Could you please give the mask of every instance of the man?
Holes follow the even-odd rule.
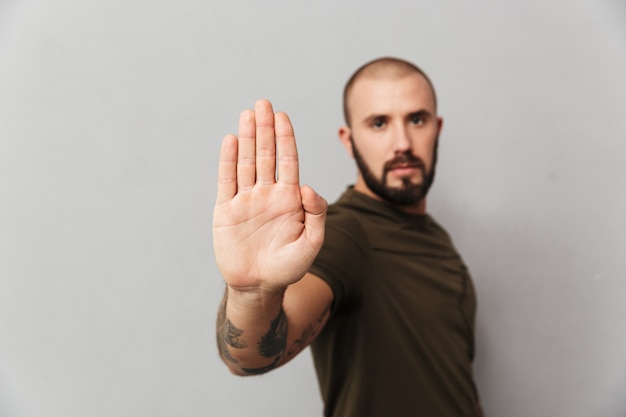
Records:
[[[241,113],[238,137],[229,134],[224,140],[220,157],[217,198],[214,215],[214,239],[216,260],[228,287],[218,317],[217,337],[220,355],[231,371],[239,375],[257,375],[281,366],[310,344],[325,405],[324,415],[345,417],[390,416],[481,416],[473,376],[475,296],[468,272],[444,230],[426,212],[426,194],[433,181],[442,119],[438,116],[434,88],[425,74],[411,63],[393,58],[382,58],[363,65],[351,78],[344,89],[345,126],[339,128],[339,138],[349,154],[355,158],[358,169],[357,182],[326,212],[326,201],[309,187],[299,185],[297,153],[292,125],[285,113],[274,113],[269,102],[260,99],[253,110]]]

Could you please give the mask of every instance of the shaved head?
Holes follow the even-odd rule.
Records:
[[[388,78],[392,79],[399,78],[414,74],[422,76],[428,83],[431,89],[433,97],[435,101],[435,110],[436,108],[436,95],[432,83],[426,74],[417,66],[407,61],[401,59],[390,57],[385,57],[376,59],[365,64],[355,71],[346,84],[344,88],[343,97],[343,107],[345,122],[349,127],[351,123],[348,103],[351,92],[356,82],[362,78]]]

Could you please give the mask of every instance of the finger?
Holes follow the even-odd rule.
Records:
[[[326,200],[319,194],[309,186],[305,185],[301,187],[302,202],[303,208],[307,214],[317,216],[326,215],[327,204]]]
[[[246,110],[241,113],[239,121],[238,136],[237,174],[237,183],[238,191],[244,191],[253,187],[256,179],[255,154],[255,113],[250,110]]]
[[[267,100],[258,100],[255,104],[256,145],[256,167],[257,183],[271,183],[275,182],[276,158],[275,130],[274,125],[274,115],[271,103]]]
[[[302,203],[305,214],[304,224],[309,240],[313,246],[319,249],[323,243],[327,204],[326,200],[317,193],[311,188],[307,186],[302,186],[301,191]]]
[[[278,181],[290,184],[299,184],[299,168],[297,151],[294,133],[292,125],[286,113],[280,112],[275,114],[275,125],[278,168]]]
[[[216,204],[220,204],[233,198],[237,191],[237,137],[233,135],[227,135],[223,140],[220,151],[220,155],[218,167],[218,174],[217,193]]]

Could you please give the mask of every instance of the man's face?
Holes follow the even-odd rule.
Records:
[[[377,177],[372,171],[354,143],[354,139],[351,137],[353,154],[358,167],[360,176],[369,190],[382,199],[394,204],[402,206],[413,206],[419,204],[424,199],[434,180],[436,164],[437,142],[435,144],[432,168],[427,173],[425,163],[420,157],[414,155],[410,152],[400,154],[384,164],[381,178]],[[405,166],[408,166],[419,170],[422,180],[418,182],[412,182],[410,176],[402,177],[402,184],[398,187],[388,186],[388,173]]]
[[[441,127],[441,119],[436,116],[435,102],[429,83],[420,74],[413,74],[398,78],[364,78],[357,80],[348,98],[351,126],[340,131],[341,139],[352,153],[360,170],[355,189],[373,197],[406,207],[423,208],[423,200],[434,178],[438,138]]]

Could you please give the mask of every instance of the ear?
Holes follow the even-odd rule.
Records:
[[[443,127],[443,119],[442,117],[438,117],[437,120],[437,135],[440,135]]]
[[[339,138],[350,157],[354,157],[352,146],[351,135],[351,129],[347,126],[343,126],[339,128],[338,134]]]

